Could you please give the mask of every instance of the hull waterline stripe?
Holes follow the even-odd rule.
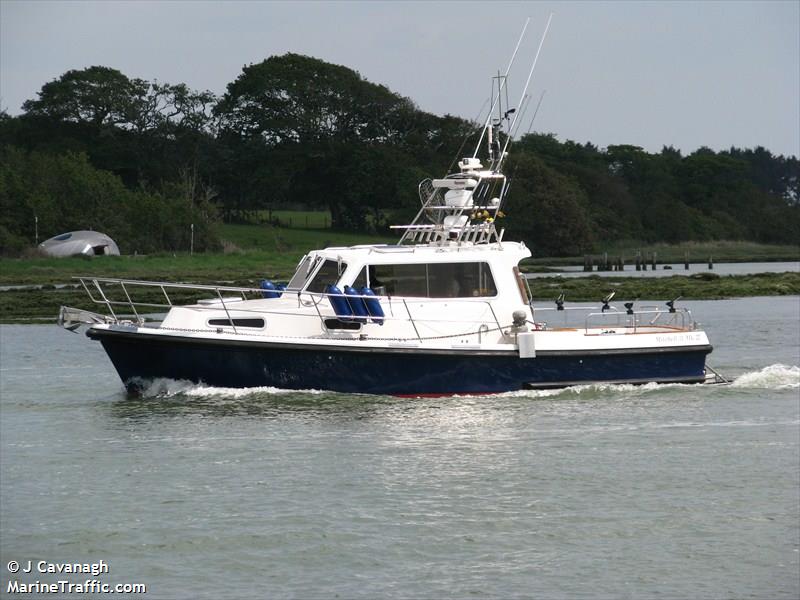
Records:
[[[540,390],[557,389],[578,386],[595,385],[599,384],[606,385],[644,385],[649,383],[666,384],[672,383],[685,384],[696,384],[705,382],[705,376],[700,377],[662,378],[629,379],[601,380],[591,382],[583,381],[568,381],[529,383],[524,384],[524,389],[531,390]]]
[[[231,348],[254,348],[273,349],[278,348],[338,352],[432,355],[497,356],[518,356],[518,350],[487,350],[451,348],[444,349],[428,348],[418,345],[406,347],[385,347],[346,345],[330,345],[298,343],[254,341],[224,339],[220,340],[170,335],[166,336],[114,330],[100,330],[91,327],[85,334],[93,340],[114,339],[124,339],[130,341],[137,341],[147,344],[230,347]],[[612,349],[558,350],[545,350],[537,351],[537,356],[549,357],[627,355],[678,352],[699,352],[710,353],[714,348],[710,345],[687,345],[683,346],[651,347]]]

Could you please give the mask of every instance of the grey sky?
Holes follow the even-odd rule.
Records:
[[[113,66],[129,76],[187,85],[221,94],[245,64],[290,51],[305,54],[353,68],[367,78],[413,99],[425,111],[475,118],[489,91],[489,77],[507,63],[526,16],[533,17],[509,85],[514,98],[519,94],[549,12],[555,15],[530,90],[535,102],[543,88],[548,91],[533,129],[555,133],[560,140],[590,141],[600,146],[629,142],[655,152],[670,144],[688,153],[703,145],[718,149],[763,146],[778,154],[800,155],[800,2],[321,2],[67,2],[1,0],[0,5],[0,104],[13,114],[47,82],[70,70],[95,65]]]

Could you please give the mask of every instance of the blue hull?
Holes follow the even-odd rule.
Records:
[[[627,383],[664,382],[694,383],[704,381],[705,356],[712,350],[710,346],[687,349],[648,349],[613,353],[565,353],[522,359],[513,353],[493,354],[474,351],[428,352],[416,349],[361,350],[343,347],[334,349],[305,346],[276,345],[183,338],[162,338],[126,332],[90,329],[86,335],[101,342],[125,385],[133,391],[145,381],[160,378],[187,380],[212,386],[237,388],[267,386],[288,389],[322,389],[340,392],[397,395],[437,395],[495,393],[524,389],[556,387],[599,382]]]

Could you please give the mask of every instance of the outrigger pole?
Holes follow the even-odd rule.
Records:
[[[530,133],[531,131],[536,117],[543,100],[546,90],[543,90],[532,118],[527,130],[526,131],[526,135]]]
[[[524,37],[530,18],[528,17],[525,23],[507,68],[501,84],[498,89],[498,94],[493,100],[487,116],[487,118],[474,152],[471,158],[476,158],[478,152],[484,137],[490,125],[494,109],[501,96],[504,87],[505,87],[508,75],[513,64],[519,48]]]
[[[544,42],[546,37],[553,17],[553,12],[548,16],[548,20],[534,59],[516,111],[513,119],[509,128],[509,132],[514,131],[514,126],[519,116],[519,109],[525,97],[536,65]],[[508,135],[503,148],[498,158],[498,162],[495,170],[499,170],[502,163],[505,157],[506,151],[512,136]]]

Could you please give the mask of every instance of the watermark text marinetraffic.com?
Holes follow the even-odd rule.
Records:
[[[125,594],[147,594],[147,585],[140,583],[108,583],[96,577],[109,574],[111,570],[109,563],[101,559],[95,562],[80,563],[76,562],[52,562],[41,560],[8,561],[6,568],[9,579],[2,588],[6,594]],[[31,579],[43,575],[48,579],[54,576],[58,577],[56,581],[51,580]],[[82,578],[88,575],[92,578]]]

